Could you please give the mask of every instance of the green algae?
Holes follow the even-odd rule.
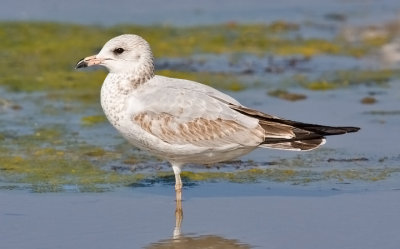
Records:
[[[3,181],[8,182],[30,184],[35,188],[34,186],[42,186],[41,192],[57,191],[61,191],[64,185],[75,185],[87,188],[91,187],[96,191],[96,185],[103,185],[107,184],[111,186],[121,186],[130,184],[143,179],[142,175],[138,174],[126,175],[102,170],[88,160],[79,159],[75,158],[65,157],[65,153],[61,153],[56,155],[38,156],[34,158],[10,157],[2,157],[0,160]]]
[[[28,184],[33,192],[41,192],[67,191],[69,186],[73,186],[80,191],[105,191],[122,186],[140,186],[145,182],[153,184],[158,182],[173,183],[174,177],[169,167],[161,168],[146,165],[145,170],[119,172],[102,167],[111,161],[115,164],[129,164],[134,166],[142,162],[141,158],[134,156],[124,159],[121,152],[113,151],[90,145],[75,146],[61,149],[53,147],[40,146],[33,148],[31,142],[28,148],[23,146],[19,152],[0,146],[0,180],[10,186],[14,184]],[[283,159],[277,162],[272,162],[271,166],[265,167],[253,162],[247,162],[241,170],[221,171],[206,167],[201,170],[184,170],[181,175],[185,183],[224,181],[239,183],[252,183],[263,181],[284,182],[294,184],[308,184],[314,182],[332,180],[340,182],[349,181],[379,181],[387,179],[391,174],[400,173],[400,167],[375,167],[371,166],[351,169],[327,169],[322,171],[311,169],[310,162],[299,157],[289,159]]]
[[[359,169],[355,170],[356,169],[342,170],[330,170],[323,173],[324,179],[334,179],[339,181],[342,182],[346,180],[350,180],[373,181],[380,181],[388,178],[391,174],[395,173],[399,173],[399,169],[393,168],[368,168],[360,171]]]
[[[62,128],[58,127],[42,127],[35,130],[34,134],[31,135],[34,136],[36,140],[45,141],[54,141],[60,138],[61,136]]]
[[[29,142],[18,146],[18,151],[2,146],[0,150],[0,179],[4,182],[11,183],[30,184],[32,188],[39,188],[43,191],[62,191],[64,185],[76,185],[80,188],[96,190],[96,185],[107,185],[111,187],[127,185],[143,179],[142,174],[134,174],[128,175],[102,169],[99,165],[116,160],[122,155],[118,152],[110,151],[94,146],[87,145],[73,146],[61,149],[52,146],[47,148],[41,144],[35,144],[35,142]]]
[[[126,143],[111,148],[107,148],[76,141],[80,134],[73,134],[60,125],[50,125],[34,129],[30,134],[20,135],[2,133],[0,141],[0,181],[6,186],[17,186],[21,183],[34,192],[81,191],[99,192],[108,191],[114,188],[124,186],[141,186],[148,184],[160,183],[173,184],[174,177],[169,165],[142,155],[132,150],[132,146]],[[330,169],[325,167],[322,171],[317,168],[319,164],[334,163],[334,160],[325,160],[324,151],[313,155],[304,157],[298,156],[288,159],[282,159],[261,165],[252,161],[244,162],[239,161],[220,165],[225,170],[219,170],[220,167],[199,167],[195,169],[190,167],[182,172],[182,177],[187,186],[197,182],[206,182],[225,181],[237,183],[253,183],[264,181],[306,185],[315,182],[331,180],[341,182],[367,181],[371,182],[385,180],[393,174],[400,173],[400,167],[390,167],[385,164],[375,166],[367,165],[369,160],[357,162],[366,166],[353,168],[350,163],[342,162],[350,167]]]
[[[319,39],[309,39],[305,40],[301,39],[299,39],[292,41],[280,41],[279,45],[275,44],[275,49],[271,51],[280,55],[301,55],[305,57],[311,57],[316,55],[325,54],[331,54],[336,55],[344,53],[341,47],[337,43],[325,40]]]
[[[309,90],[318,91],[332,90],[340,88],[344,88],[352,86],[363,85],[374,85],[387,87],[389,80],[395,79],[399,76],[399,72],[395,70],[383,69],[381,70],[353,70],[349,71],[345,70],[341,71],[328,72],[320,76],[316,79],[310,79],[304,75],[295,75],[292,80],[296,84],[301,86]]]
[[[268,91],[268,95],[274,97],[275,97],[289,101],[298,101],[303,100],[307,98],[307,96],[303,94],[291,93],[286,90],[277,89],[277,90]]]
[[[323,90],[330,90],[338,88],[339,83],[338,85],[336,82],[330,82],[323,80],[319,80],[317,81],[313,81],[306,84],[306,88],[310,90],[320,91]]]
[[[400,169],[398,167],[390,168],[383,168],[377,167],[375,168],[353,169],[338,169],[326,170],[322,172],[319,172],[308,169],[282,168],[283,169],[275,168],[269,168],[265,169],[261,168],[254,168],[246,170],[242,170],[231,172],[199,172],[183,171],[181,176],[187,181],[197,182],[208,181],[226,181],[238,183],[249,183],[262,181],[287,182],[294,184],[307,184],[313,182],[332,180],[337,180],[338,182],[349,181],[379,181],[387,179],[391,174],[400,173]]]
[[[92,115],[90,116],[86,116],[81,119],[82,124],[88,126],[97,125],[95,124],[103,123],[107,121],[106,117],[103,115]]]
[[[390,79],[399,75],[398,71],[387,69],[383,69],[385,70],[370,70],[348,71],[340,71],[336,72],[337,76],[337,78],[342,80],[345,84],[349,85],[364,84],[378,84],[383,85],[387,83]]]
[[[323,54],[358,56],[362,56],[370,51],[367,47],[377,48],[382,42],[369,42],[356,46],[339,39],[330,41],[312,38],[306,39],[299,36],[300,26],[297,24],[281,21],[268,24],[240,24],[232,23],[215,25],[187,27],[122,25],[111,27],[87,26],[80,25],[36,22],[0,22],[0,55],[2,59],[0,63],[0,84],[5,86],[14,91],[56,90],[80,90],[78,91],[66,91],[67,98],[71,92],[84,92],[88,90],[98,89],[105,76],[105,71],[77,72],[73,69],[78,59],[96,53],[107,40],[114,36],[124,33],[136,33],[144,37],[151,45],[156,58],[169,57],[187,57],[197,54],[227,54],[244,53],[260,55],[276,54],[281,55],[301,55],[308,57]],[[241,84],[232,84],[226,89],[237,90],[243,89]],[[96,97],[92,94],[91,99]]]
[[[90,189],[88,188],[96,189],[96,185],[125,185],[142,179],[140,174],[130,175],[124,175],[102,169],[99,165],[114,161],[121,157],[121,152],[117,152],[112,150],[106,150],[102,148],[84,143],[80,143],[75,140],[76,135],[71,134],[62,126],[51,125],[34,129],[31,134],[21,135],[5,136],[0,142],[0,179],[2,182],[19,184],[28,184],[36,191],[59,191],[65,185],[76,185],[81,188]]]

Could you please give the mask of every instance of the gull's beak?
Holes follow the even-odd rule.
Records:
[[[97,58],[97,55],[92,55],[94,56],[85,57],[87,58],[82,59],[76,64],[75,69],[81,68],[88,67],[95,65],[99,65],[100,64],[105,60],[101,58]]]

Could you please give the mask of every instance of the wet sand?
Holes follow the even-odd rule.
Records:
[[[171,240],[175,224],[173,190],[164,187],[125,189],[111,193],[88,194],[80,193],[33,194],[21,191],[0,191],[1,206],[0,219],[0,234],[1,248],[13,249],[36,248],[147,248],[184,248],[185,242],[189,240],[191,245],[206,245],[210,243],[219,248],[332,248],[397,249],[400,242],[399,231],[400,217],[398,213],[400,206],[400,194],[399,190],[383,191],[349,192],[345,193],[334,191],[309,191],[270,189],[258,184],[237,184],[209,183],[186,189],[183,205],[184,215],[180,240]]]

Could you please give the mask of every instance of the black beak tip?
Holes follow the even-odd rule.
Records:
[[[80,59],[82,60],[79,60],[75,67],[75,69],[84,68],[88,66],[87,62],[84,61],[84,59]]]

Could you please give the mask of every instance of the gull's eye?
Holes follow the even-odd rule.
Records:
[[[116,48],[116,50],[115,48],[113,52],[116,54],[121,54],[125,51],[124,50],[123,48]]]

